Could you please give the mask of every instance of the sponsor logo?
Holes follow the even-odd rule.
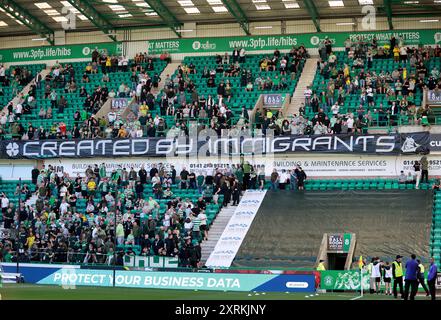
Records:
[[[255,215],[255,212],[249,211],[238,211],[240,212],[236,212],[235,215],[238,216],[250,216]]]
[[[416,152],[417,148],[421,146],[422,145],[417,144],[413,138],[411,137],[406,137],[406,140],[405,140],[401,149],[403,153],[407,153]]]
[[[230,255],[234,254],[234,251],[230,250],[217,250],[219,251],[215,251],[211,254],[216,255]]]
[[[440,42],[441,42],[441,33],[435,33],[434,37],[435,43],[436,44]]]
[[[248,226],[248,224],[242,223],[236,223],[228,225],[228,228],[247,228]]]
[[[320,45],[318,44],[322,43],[327,39],[323,38],[322,39],[317,36],[312,36],[310,40],[311,44],[315,46]],[[335,45],[336,41],[337,40],[329,38],[329,39],[333,45],[334,43]]]
[[[239,237],[222,237],[221,240],[224,241],[239,241],[243,238]]]
[[[243,204],[247,204],[245,205],[252,204],[256,204],[260,203],[260,200],[244,200],[239,203]]]
[[[328,277],[327,275],[324,279],[324,282],[326,286],[332,286],[334,282],[334,278],[333,277],[328,275]]]
[[[18,144],[14,142],[15,143],[9,143],[6,147],[6,152],[9,157],[13,157],[17,156],[19,152],[19,148]]]
[[[307,282],[286,282],[286,287],[289,288],[308,288],[308,286],[309,286]]]
[[[316,36],[312,36],[310,41],[312,45],[316,46],[317,45],[320,43],[320,38]]]
[[[88,47],[84,47],[82,51],[83,55],[87,56],[90,55],[91,51],[92,50]]]
[[[216,44],[212,43],[210,43],[207,39],[207,41],[202,43],[199,41],[194,41],[192,45],[192,48],[197,51],[200,50],[215,50],[216,48]]]

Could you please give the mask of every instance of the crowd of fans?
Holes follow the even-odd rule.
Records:
[[[95,115],[101,108],[108,98],[135,98],[146,102],[155,101],[150,89],[158,87],[160,79],[157,73],[151,78],[148,73],[154,70],[154,59],[142,53],[136,55],[133,63],[123,56],[109,55],[105,52],[99,52],[96,48],[92,53],[92,61],[87,64],[79,82],[74,65],[67,63],[62,65],[57,61],[43,82],[40,73],[33,81],[29,91],[26,95],[17,92],[19,100],[16,104],[10,102],[5,110],[0,113],[0,138],[3,139],[8,127],[13,139],[66,139],[69,135],[75,138],[86,138],[107,137],[106,129],[113,126],[113,121],[109,122],[107,117],[98,119]],[[66,95],[76,93],[80,98],[84,98],[82,105],[73,115],[74,126],[67,128],[65,121],[58,121],[53,114],[62,115],[65,109],[69,107],[69,100]],[[53,124],[48,130],[43,127],[35,128],[30,120],[26,128],[19,120],[26,114],[35,114],[38,109],[38,119],[53,119]],[[117,72],[132,72],[129,83],[121,83],[117,89],[109,89],[110,74]],[[85,84],[90,82],[90,76],[97,73],[100,69],[102,76],[100,83],[89,93]],[[50,100],[50,105],[47,109],[39,105],[38,98],[42,91],[44,99]],[[17,67],[14,71],[17,75],[14,79],[18,79],[28,72]],[[0,82],[7,84],[8,78],[0,76]],[[60,94],[60,90],[66,94]]]
[[[132,64],[123,56],[112,56],[93,50],[92,61],[86,66],[79,85],[75,80],[75,69],[69,64],[62,65],[57,63],[45,80],[45,87],[41,88],[41,79],[37,79],[26,96],[19,95],[20,101],[16,106],[9,104],[6,112],[0,113],[0,133],[4,133],[8,125],[14,138],[21,139],[67,138],[68,134],[74,138],[119,137],[162,136],[169,130],[176,130],[178,135],[188,134],[188,120],[197,120],[201,129],[209,127],[220,133],[223,128],[249,128],[249,106],[243,106],[238,120],[229,106],[230,100],[238,90],[250,92],[258,90],[282,90],[287,88],[287,79],[295,77],[302,60],[309,56],[303,45],[284,54],[278,50],[258,62],[260,71],[278,71],[268,78],[241,67],[246,60],[246,50],[237,48],[230,54],[216,55],[216,68],[205,67],[202,72],[192,63],[179,65],[175,78],[166,75],[164,91],[158,100],[155,95],[161,79],[157,73],[151,78],[147,72],[154,70],[154,59],[145,53],[137,53]],[[441,47],[425,47],[415,48],[407,47],[402,39],[391,38],[389,45],[379,46],[375,38],[369,43],[352,42],[348,39],[345,43],[345,63],[340,64],[329,39],[325,40],[320,49],[319,72],[325,81],[321,85],[326,89],[318,91],[310,86],[304,91],[305,103],[300,106],[298,114],[277,117],[277,112],[266,111],[257,119],[264,131],[269,128],[275,130],[277,134],[331,134],[364,132],[372,125],[398,124],[401,117],[406,117],[411,124],[428,125],[432,111],[428,106],[416,107],[415,96],[425,88],[439,90],[441,79],[438,68],[428,70],[424,63],[431,58],[441,56]],[[39,119],[52,119],[54,112],[61,114],[68,105],[66,98],[56,93],[55,88],[64,88],[65,93],[79,92],[79,96],[84,98],[83,108],[74,113],[74,128],[67,128],[64,122],[55,122],[50,129],[34,128],[30,122],[27,128],[15,121],[23,114],[28,114],[37,107]],[[98,118],[94,115],[109,97],[134,98],[138,104],[134,110],[135,118],[129,121],[123,120],[117,112],[110,112],[107,117]],[[111,72],[132,72],[129,83],[121,83],[117,90],[109,90],[106,84]],[[198,89],[188,75],[197,74],[207,81],[207,87],[217,87],[215,95],[206,97],[198,94]],[[377,72],[372,69],[374,59],[395,59],[396,70]],[[89,93],[82,84],[89,82],[89,75],[97,73],[100,68],[102,74],[101,85]],[[36,96],[37,90],[44,90],[44,97],[52,102],[48,109],[39,108]],[[347,107],[344,103],[350,95],[358,95],[359,107]],[[16,67],[14,81],[18,83],[29,72]],[[376,104],[377,96],[386,94],[387,104]],[[239,88],[232,86],[231,77],[240,77]],[[0,81],[7,82],[8,78],[4,76],[0,67]],[[409,62],[411,70],[404,67],[398,62]],[[163,54],[161,60],[170,60],[169,54]],[[164,117],[173,117],[173,125]]]
[[[4,226],[11,234],[0,242],[0,253],[5,261],[40,261],[50,263],[105,263],[111,265],[121,265],[125,255],[134,255],[134,246],[139,246],[141,255],[159,255],[179,258],[179,265],[185,267],[191,266],[196,267],[200,261],[201,255],[199,243],[209,235],[208,230],[206,210],[207,205],[220,202],[221,206],[237,205],[242,191],[248,188],[264,188],[265,175],[263,170],[246,162],[241,165],[234,165],[204,173],[183,168],[178,174],[172,165],[168,170],[161,164],[153,164],[149,172],[143,166],[137,171],[120,167],[108,173],[105,164],[90,166],[86,169],[83,176],[72,177],[65,173],[58,172],[51,166],[32,170],[32,185],[36,185],[33,191],[29,185],[17,185],[16,194],[23,195],[17,206],[11,203],[4,192],[0,197]],[[173,190],[177,189],[193,189],[198,200],[175,196]],[[35,204],[25,202],[35,194]],[[151,190],[154,196],[145,197],[145,191]],[[165,209],[161,208],[161,199],[165,200]]]
[[[0,64],[0,87],[13,87],[13,94],[17,94],[19,86],[26,86],[33,78],[32,72],[24,66],[14,66],[10,68],[8,73],[7,68],[2,64]],[[1,90],[0,94],[4,94]]]
[[[324,80],[326,89],[320,92],[307,88],[304,93],[305,99],[305,104],[300,111],[301,115],[305,114],[305,109],[309,108],[315,113],[315,117],[323,128],[322,132],[329,133],[346,133],[344,126],[348,125],[348,132],[362,132],[372,125],[398,125],[401,117],[407,118],[410,124],[429,125],[431,110],[428,106],[416,107],[415,98],[417,92],[422,93],[425,88],[432,90],[439,87],[441,83],[440,72],[436,68],[428,71],[425,64],[430,58],[441,57],[441,47],[408,47],[402,38],[391,37],[389,45],[379,46],[375,38],[370,43],[362,42],[353,43],[348,38],[345,43],[345,52],[346,64],[339,63],[337,56],[333,51],[330,41],[325,43],[320,51],[320,60],[318,64],[318,69]],[[372,69],[374,59],[390,59],[394,59],[394,68],[391,72],[382,70],[379,73]],[[340,113],[349,95],[357,95],[359,104],[357,108],[349,108]],[[378,95],[386,95],[387,105],[376,103]],[[404,68],[402,63],[408,63],[411,69]],[[330,119],[324,116],[331,113]]]
[[[193,62],[179,66],[175,77],[166,76],[164,89],[159,102],[159,111],[155,106],[154,96],[150,94],[147,86],[145,96],[140,95],[137,113],[138,118],[134,125],[130,126],[142,131],[144,136],[162,135],[167,130],[176,130],[177,135],[183,135],[188,134],[188,120],[199,120],[199,129],[210,128],[220,133],[222,129],[239,128],[246,128],[249,124],[249,115],[248,110],[250,106],[242,106],[240,120],[236,118],[229,105],[231,98],[240,90],[251,92],[257,90],[278,90],[287,88],[286,76],[294,77],[299,67],[301,60],[307,57],[306,49],[302,46],[294,48],[287,54],[283,56],[277,49],[271,58],[267,57],[259,61],[259,69],[267,71],[274,71],[279,67],[280,74],[275,73],[273,78],[268,77],[264,80],[260,74],[253,75],[251,71],[242,67],[246,59],[245,49],[235,49],[231,55],[227,54],[216,56],[216,68],[210,69],[206,67],[201,71],[197,69]],[[207,81],[206,87],[216,88],[216,95],[199,95],[197,85],[189,78],[191,74],[196,74]],[[240,77],[239,89],[235,87],[229,79],[233,77]],[[173,125],[169,128],[164,116],[173,117]],[[151,110],[158,110],[159,115],[152,117]],[[144,92],[143,88],[136,92]],[[129,130],[135,135],[134,130]],[[217,77],[220,73],[221,77]]]

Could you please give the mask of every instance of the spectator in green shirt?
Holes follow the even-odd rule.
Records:
[[[197,179],[197,185],[198,193],[202,194],[203,185],[204,187],[205,176],[201,173],[197,176],[196,181]]]
[[[99,168],[99,175],[101,179],[105,178],[107,173],[106,172],[106,168],[105,163],[102,163]]]

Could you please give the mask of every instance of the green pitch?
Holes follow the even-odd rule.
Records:
[[[373,295],[367,294],[362,298],[358,298],[360,294],[351,292],[310,294],[302,293],[263,293],[231,292],[205,291],[172,290],[156,289],[111,288],[89,287],[77,287],[74,289],[64,289],[58,286],[37,285],[29,284],[4,284],[0,290],[1,300],[350,300],[354,299],[359,300],[396,300],[392,297],[383,295]],[[416,298],[425,300],[428,298],[420,296]]]

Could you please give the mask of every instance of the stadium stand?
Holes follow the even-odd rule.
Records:
[[[143,59],[135,63],[135,59],[128,61],[127,67],[118,66],[118,60],[109,67],[104,67],[88,62],[66,62],[62,64],[57,63],[51,70],[51,74],[40,82],[35,91],[35,102],[30,106],[28,111],[13,121],[8,121],[8,128],[3,138],[7,139],[14,138],[21,138],[25,132],[29,138],[29,128],[32,124],[31,131],[35,131],[29,139],[38,139],[42,133],[42,138],[67,137],[71,138],[74,125],[87,132],[85,125],[87,120],[100,109],[109,96],[130,98],[132,96],[133,84],[132,75],[139,77],[145,74],[152,78],[161,73],[168,63],[159,59],[151,59],[150,62]],[[45,65],[35,64],[37,65],[27,65],[22,68],[31,70],[33,75],[44,69]],[[23,105],[29,104],[25,96]],[[119,57],[120,62],[123,57]],[[152,67],[148,66],[149,62]]]
[[[379,47],[362,43],[351,43],[347,51],[334,52],[323,57],[312,86],[314,92],[317,96],[318,100],[314,107],[307,103],[306,114],[307,118],[312,118],[319,112],[318,108],[322,108],[331,120],[346,115],[341,120],[346,123],[349,116],[355,120],[355,130],[365,130],[369,127],[388,127],[413,123],[421,123],[423,115],[421,106],[423,85],[428,83],[430,75],[427,71],[439,64],[439,58],[431,57],[427,59],[425,49],[414,50],[407,48],[407,56],[399,61],[394,60],[392,52],[384,51],[384,55],[378,56]],[[424,63],[426,70],[420,69],[420,63]],[[338,104],[335,110],[332,108],[334,104]],[[333,131],[340,133],[338,129]]]
[[[441,264],[441,133],[441,26],[438,15],[440,0],[411,1],[349,0],[339,1],[293,0],[211,1],[77,0],[13,1],[0,1],[0,271],[8,283],[28,280],[27,263],[50,269],[31,280],[39,284],[59,284],[52,275],[71,271],[112,274],[112,284],[103,276],[102,286],[118,286],[115,275],[160,272],[174,273],[172,277],[138,285],[147,288],[228,291],[203,284],[197,289],[179,283],[191,272],[202,279],[206,271],[212,281],[229,272],[255,292],[276,288],[283,293],[299,291],[304,298],[316,298],[322,285],[328,290],[339,276],[355,292],[384,278],[390,269],[363,262],[363,258],[392,262],[396,256],[416,254],[424,266],[433,257],[437,265]],[[126,266],[125,261],[141,257],[145,260],[177,261],[177,266]],[[353,237],[343,250],[328,250],[331,231],[342,249],[345,234]],[[246,283],[248,274],[274,278],[265,284]],[[217,133],[217,137],[199,134],[208,127]],[[345,259],[345,270],[325,270],[338,265]],[[415,273],[429,280],[419,264]],[[375,19],[366,19],[366,9],[375,13]],[[364,270],[372,283],[364,285]],[[76,265],[60,269],[58,264]]]
[[[180,179],[172,184],[172,178],[161,169],[161,179],[157,173],[148,183],[134,185],[138,172],[128,180],[128,172],[124,170],[113,171],[110,176],[104,177],[103,170],[99,180],[94,173],[88,172],[85,179],[79,178],[59,177],[50,167],[47,172],[42,170],[37,178],[38,188],[29,181],[2,181],[0,188],[9,202],[8,209],[4,210],[0,221],[5,222],[5,228],[17,227],[22,237],[18,245],[27,251],[19,258],[22,262],[31,261],[107,264],[115,264],[112,254],[115,250],[120,254],[152,255],[179,256],[181,267],[189,266],[189,251],[207,236],[199,232],[199,224],[205,225],[209,228],[224,203],[224,194],[212,196],[220,192],[221,180],[217,180],[217,184],[210,184],[208,179],[206,187],[196,187],[191,178],[187,180],[185,172],[180,174],[186,179]],[[10,242],[5,244],[3,249],[9,252],[16,251],[17,247]],[[115,248],[111,239],[116,233],[118,244]],[[155,236],[160,236],[161,242],[154,245]],[[18,259],[12,254],[7,254],[9,260]],[[167,240],[172,233],[172,241]],[[32,244],[27,240],[31,236]],[[31,228],[33,233],[27,234]],[[115,231],[115,221],[118,225]]]

